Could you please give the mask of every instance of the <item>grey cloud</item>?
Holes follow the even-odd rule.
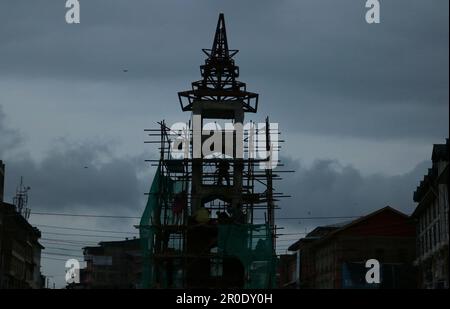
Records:
[[[412,170],[402,175],[390,176],[379,174],[374,174],[367,176],[362,175],[358,170],[350,165],[344,166],[335,160],[318,160],[310,167],[302,166],[298,161],[283,157],[287,169],[295,169],[297,173],[285,175],[279,186],[279,190],[293,197],[280,201],[281,208],[278,212],[278,217],[293,217],[354,216],[364,215],[388,205],[407,214],[411,214],[415,206],[412,198],[413,192],[430,165],[432,161],[424,161],[420,163]],[[331,224],[337,220],[304,220],[301,224],[310,228],[318,225]],[[297,229],[301,226],[291,221],[280,221],[279,223]]]
[[[448,1],[398,0],[381,2],[381,25],[367,25],[364,20],[364,1],[344,0],[215,1],[155,0],[82,0],[81,25],[66,25],[64,0],[0,1],[0,101],[11,114],[9,119],[0,111],[0,159],[7,159],[7,197],[11,198],[21,175],[31,187],[30,202],[32,209],[75,212],[82,209],[100,213],[121,213],[140,214],[145,202],[144,193],[151,181],[151,170],[143,161],[137,132],[156,119],[164,118],[169,122],[189,117],[179,112],[176,92],[190,88],[190,82],[199,78],[198,66],[205,60],[200,49],[210,47],[218,12],[225,12],[230,47],[241,49],[235,60],[241,69],[241,80],[247,83],[249,90],[260,93],[260,111],[254,120],[262,120],[266,114],[288,133],[335,138],[351,137],[354,141],[347,151],[350,163],[355,148],[372,141],[396,161],[403,155],[382,146],[384,141],[401,140],[401,144],[423,145],[441,141],[448,133]],[[296,159],[302,155],[300,150],[294,159],[286,161],[298,171],[279,184],[280,190],[294,197],[281,202],[280,216],[362,215],[388,204],[408,213],[413,208],[412,193],[430,162],[422,162],[412,171],[396,176],[375,175],[365,176],[356,168],[331,160],[318,161],[311,167],[304,166]],[[126,141],[125,152],[135,154],[129,157],[115,155],[115,150],[104,142],[73,143],[73,136],[81,140],[101,134]],[[289,223],[292,230],[332,222],[308,221],[300,225]],[[67,135],[68,142],[57,144],[47,143],[58,134]],[[29,155],[23,154],[23,135],[28,138],[26,146],[34,151]],[[38,161],[36,153],[48,146],[51,150]],[[411,158],[423,159],[416,147],[411,147]],[[96,222],[108,229],[116,227],[108,222]]]
[[[385,2],[382,8],[383,23],[375,26],[367,25],[364,20],[365,4],[352,1],[259,1],[257,6],[250,2],[224,1],[134,1],[132,5],[122,1],[91,1],[82,3],[82,23],[75,26],[66,25],[63,20],[65,9],[59,1],[41,1],[39,7],[32,6],[26,1],[20,0],[10,4],[4,4],[0,14],[5,25],[1,28],[2,58],[12,60],[3,62],[5,71],[46,75],[63,74],[66,79],[78,74],[82,78],[114,78],[112,67],[130,64],[136,71],[134,77],[149,77],[186,75],[194,73],[203,56],[199,49],[210,45],[218,11],[227,13],[230,45],[243,50],[238,58],[245,69],[244,74],[288,79],[315,90],[355,97],[356,93],[377,99],[381,96],[413,98],[422,93],[421,98],[443,97],[442,86],[446,86],[448,55],[448,2],[405,1]],[[411,93],[411,85],[423,87],[415,95]],[[437,87],[439,91],[429,91],[430,86]],[[388,91],[376,91],[380,88],[388,87]]]
[[[4,78],[43,78],[63,80],[103,81],[114,87],[114,83],[133,84],[143,80],[137,92],[146,93],[146,83],[165,83],[174,95],[157,104],[176,105],[175,92],[190,88],[190,82],[199,78],[198,67],[204,60],[200,49],[210,46],[218,13],[222,11],[226,16],[230,46],[241,50],[236,59],[241,68],[241,79],[247,82],[250,90],[261,93],[261,112],[284,121],[289,129],[298,132],[361,137],[370,139],[441,138],[448,132],[448,91],[448,1],[397,1],[383,2],[381,8],[382,23],[378,25],[367,25],[364,20],[364,1],[257,1],[150,1],[82,1],[81,25],[66,25],[64,21],[65,9],[61,1],[40,1],[38,5],[30,5],[29,1],[19,0],[0,4],[0,69]],[[112,97],[108,102],[98,102],[106,107],[116,99]],[[70,93],[70,83],[60,92]],[[126,75],[121,72],[123,68],[130,69]]]
[[[337,96],[332,96],[327,94],[309,93],[302,92],[301,87],[296,101],[291,102],[289,108],[283,108],[277,104],[273,105],[278,99],[277,94],[287,90],[288,87],[281,87],[267,86],[261,103],[262,113],[268,113],[272,121],[280,123],[280,128],[286,132],[299,132],[334,136],[336,138],[343,136],[361,138],[367,140],[384,140],[413,139],[417,140],[444,139],[448,133],[448,105],[436,105],[427,101],[419,102],[405,102],[393,101],[380,104],[370,99],[371,104],[354,99],[347,99]]]
[[[19,183],[20,176],[24,176],[26,185],[31,186],[30,197],[30,205],[34,211],[48,210],[53,211],[65,210],[71,212],[79,212],[87,209],[93,212],[106,213],[132,213],[136,215],[140,214],[144,201],[145,186],[148,180],[142,182],[139,174],[148,167],[144,162],[143,156],[121,158],[114,156],[108,146],[92,142],[76,143],[70,143],[64,142],[46,155],[42,161],[38,162],[26,155],[7,161],[7,197],[14,196],[15,185]]]
[[[9,127],[6,122],[6,116],[2,109],[2,105],[0,105],[0,157],[4,155],[8,150],[10,151],[16,148],[20,145],[23,140],[19,132]]]

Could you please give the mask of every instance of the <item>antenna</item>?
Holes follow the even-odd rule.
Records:
[[[30,214],[30,210],[27,206],[28,202],[28,191],[32,188],[28,186],[25,187],[23,184],[23,177],[21,176],[20,184],[16,189],[16,194],[14,198],[13,197],[13,202],[16,208],[17,212],[21,215],[27,220],[29,219]]]

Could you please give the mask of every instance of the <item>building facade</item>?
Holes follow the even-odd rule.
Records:
[[[26,219],[16,211],[15,206],[11,204],[0,202],[0,288],[33,288],[38,289],[44,287],[44,278],[41,273],[41,252],[44,248],[38,241],[41,236],[40,230],[30,225]]]
[[[417,257],[414,263],[418,266],[419,272],[419,285],[423,288],[449,288],[449,262],[448,258],[449,242],[449,230],[448,226],[449,206],[448,192],[449,162],[449,140],[447,139],[445,144],[438,144],[433,146],[432,157],[432,166],[422,180],[414,193],[413,199],[418,204],[412,216],[415,220],[416,224],[416,233]]]
[[[361,218],[341,225],[324,226],[316,228],[304,238],[290,246],[289,250],[294,252],[298,260],[296,271],[298,272],[296,286],[300,288],[328,288],[332,289],[345,288],[415,288],[415,271],[413,267],[413,262],[415,254],[415,240],[414,225],[408,216],[388,206]],[[365,262],[371,259],[379,260],[381,280],[379,284],[367,284],[365,277],[368,270]]]
[[[44,284],[44,278],[41,273],[41,252],[44,248],[39,242],[41,235],[40,231],[29,223],[22,214],[18,212],[16,206],[3,201],[5,166],[0,160],[0,289],[9,288],[43,288]]]
[[[278,288],[296,288],[297,277],[296,268],[296,255],[290,254],[283,254],[279,256],[278,267],[278,273],[277,277],[278,281]]]
[[[138,288],[140,283],[142,268],[142,263],[140,243],[140,239],[132,239],[131,240],[104,242],[100,242],[99,246],[85,247],[83,252],[86,263],[86,268],[82,269],[80,275],[80,285],[84,288],[119,288],[123,289],[132,288]]]
[[[5,170],[5,165],[1,159],[0,161],[0,202],[3,202],[4,198],[4,188]]]
[[[314,248],[315,242],[319,240],[328,234],[342,226],[340,225],[330,225],[328,226],[319,226],[302,238],[288,248],[288,250],[294,252],[295,260],[295,282],[294,286],[297,288],[314,288],[315,277],[316,273],[315,268],[315,252]]]

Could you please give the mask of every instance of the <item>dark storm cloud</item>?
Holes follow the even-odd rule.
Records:
[[[283,125],[293,131],[380,139],[393,138],[441,138],[447,134],[448,120],[448,1],[382,1],[381,6],[381,25],[367,25],[364,19],[365,1],[253,1],[103,1],[97,0],[81,1],[81,25],[67,25],[64,21],[64,1],[42,1],[32,5],[27,1],[2,2],[0,12],[0,69],[3,76],[45,77],[62,79],[101,80],[126,84],[141,79],[150,82],[163,79],[173,87],[173,93],[189,88],[190,81],[199,78],[198,67],[204,59],[200,49],[210,46],[217,16],[222,10],[226,15],[230,47],[242,49],[236,60],[241,67],[242,80],[247,81],[250,89],[261,93],[261,112],[283,121]],[[125,79],[122,68],[129,69]],[[174,96],[166,99],[174,104]]]
[[[23,175],[26,186],[31,186],[30,197],[30,204],[35,211],[48,210],[52,211],[67,210],[74,212],[87,209],[93,212],[106,213],[131,213],[138,215],[143,206],[145,188],[148,178],[143,182],[139,177],[140,170],[149,169],[144,163],[143,157],[121,158],[115,157],[107,145],[91,142],[77,143],[62,141],[39,162],[25,155],[10,159],[5,162],[7,167],[7,197],[13,197],[15,188]]]
[[[92,143],[76,144],[70,145],[65,144],[50,153],[40,162],[36,162],[28,157],[24,156],[7,161],[7,196],[13,197],[15,186],[19,181],[21,176],[25,177],[26,185],[33,187],[30,196],[34,210],[66,210],[73,211],[82,209],[100,213],[132,213],[138,216],[145,203],[144,193],[148,188],[152,174],[143,161],[143,156],[131,158],[118,158],[113,156],[107,146]],[[430,162],[424,161],[411,171],[402,175],[390,176],[380,174],[364,175],[357,169],[350,165],[342,165],[336,160],[318,160],[310,167],[303,167],[298,160],[283,158],[286,168],[296,170],[295,174],[286,174],[281,182],[276,185],[277,191],[293,196],[280,202],[281,210],[277,211],[279,217],[323,216],[352,216],[363,215],[387,205],[409,214],[413,209],[412,193],[429,166]],[[320,221],[316,222],[311,221],[310,224],[323,224]],[[145,177],[138,176],[145,170]]]
[[[346,137],[353,137],[368,140],[392,140],[405,139],[426,141],[435,140],[440,141],[448,135],[448,106],[427,101],[421,102],[403,102],[393,101],[383,104],[376,102],[368,104],[356,99],[347,99],[337,96],[331,96],[327,94],[298,93],[298,103],[293,103],[287,108],[279,108],[272,107],[273,111],[268,108],[263,108],[270,116],[271,121],[278,122],[283,133],[300,132],[335,136],[335,138]],[[278,89],[274,88],[264,97],[269,104],[277,100]],[[295,140],[287,140],[291,143],[295,143]]]
[[[39,162],[25,154],[11,156],[7,148],[3,153],[7,158],[7,197],[12,198],[21,175],[25,177],[26,184],[32,186],[31,197],[33,209],[58,210],[71,210],[88,209],[95,212],[103,213],[140,212],[145,204],[145,198],[143,193],[147,191],[152,175],[151,169],[144,163],[144,159],[151,156],[115,157],[112,147],[103,142],[95,141],[79,143],[64,139],[54,143],[52,149]],[[279,217],[312,215],[321,216],[361,215],[389,204],[408,214],[413,208],[412,193],[431,162],[426,161],[421,163],[413,170],[402,175],[388,176],[380,174],[364,175],[356,168],[350,165],[343,165],[336,160],[318,160],[310,167],[303,166],[299,160],[283,157],[284,169],[295,170],[295,174],[286,174],[283,181],[276,186],[278,190],[293,197],[282,201]],[[19,136],[19,132],[5,126],[2,120],[0,145],[6,145],[10,137]]]
[[[6,116],[3,111],[2,105],[0,105],[0,159],[8,150],[10,151],[16,148],[22,141],[22,137],[19,132],[7,126]]]
[[[32,188],[29,195],[31,208],[35,211],[58,211],[63,210],[71,212],[86,210],[96,213],[108,214],[129,213],[139,216],[145,204],[145,194],[148,190],[152,169],[143,161],[152,154],[117,157],[114,153],[114,146],[98,139],[92,139],[88,141],[77,142],[72,139],[60,139],[52,143],[50,149],[40,161],[32,157],[22,146],[22,138],[20,131],[7,125],[6,116],[0,104],[0,157],[6,165],[6,185],[5,200],[11,202],[17,186],[20,182],[20,177],[24,177],[25,185]]]
[[[279,121],[282,129],[297,132],[360,137],[368,139],[417,138],[440,137],[447,133],[448,70],[448,1],[391,1],[382,3],[382,22],[378,25],[367,25],[364,21],[364,1],[258,1],[257,6],[254,2],[228,1],[81,1],[81,25],[67,25],[64,21],[64,1],[41,1],[32,4],[28,1],[10,1],[0,3],[0,70],[3,77],[14,79],[46,78],[67,81],[66,91],[70,90],[70,80],[132,83],[138,79],[151,81],[162,78],[175,83],[172,93],[189,87],[189,81],[198,78],[198,65],[204,60],[199,48],[209,47],[218,13],[223,11],[226,15],[230,47],[242,49],[236,60],[241,67],[242,80],[247,81],[250,89],[261,93],[261,113],[270,114],[272,121]],[[117,157],[85,172],[83,162],[110,156],[104,148],[54,149],[40,164],[31,158],[11,165],[19,169],[14,177],[26,171],[23,165],[37,173],[46,171],[45,179],[30,179],[49,189],[73,172],[73,180],[81,185],[61,188],[71,205],[86,202],[90,186],[85,181],[87,172],[93,177],[89,183],[101,185],[102,199],[93,204],[127,203],[118,196],[105,194],[118,183],[109,185],[107,180],[123,178],[126,185],[136,184],[133,174],[135,169],[130,162]],[[356,181],[362,191],[369,183],[390,182],[390,178],[363,177],[351,166],[336,171],[330,162],[324,161],[312,167],[316,173],[326,172],[333,179]],[[4,128],[0,113],[1,143],[10,147],[20,141],[17,132]],[[123,177],[100,177],[106,167],[116,169]],[[113,105],[116,98],[112,97],[110,101],[98,102],[98,109]],[[296,176],[299,188],[305,187],[300,176]],[[122,68],[130,69],[125,79]],[[64,162],[64,157],[74,157],[70,162]],[[56,205],[57,197],[48,205]],[[130,198],[126,201],[132,204],[137,202]],[[304,168],[297,175],[308,173]],[[124,173],[128,167],[132,172]]]
[[[279,78],[285,79],[289,86],[296,84],[303,90],[351,99],[359,98],[364,103],[390,103],[394,100],[409,101],[425,100],[435,102],[447,98],[448,65],[448,2],[442,1],[429,2],[425,1],[386,1],[381,4],[382,23],[377,25],[366,25],[363,16],[365,11],[360,5],[365,1],[298,1],[295,12],[289,12],[285,7],[277,17],[281,21],[268,24],[273,30],[267,37],[267,31],[260,31],[260,40],[256,40],[257,47],[263,48],[264,36],[271,45],[262,50],[262,55],[253,55],[245,59],[254,64],[258,61],[264,61],[264,65],[259,67],[260,73],[269,72]]]
[[[129,65],[138,70],[135,77],[157,77],[163,75],[191,74],[203,56],[199,49],[210,46],[218,12],[229,12],[227,23],[231,47],[243,49],[240,56],[245,75],[253,75],[281,78],[318,91],[354,97],[356,93],[376,99],[388,94],[389,98],[425,98],[443,98],[443,93],[429,90],[430,85],[441,90],[447,76],[448,26],[447,1],[391,1],[382,4],[382,24],[369,26],[364,20],[364,1],[258,1],[258,5],[249,1],[149,1],[137,0],[132,3],[120,0],[100,1],[81,1],[82,22],[78,25],[67,25],[64,21],[64,1],[41,0],[38,5],[30,5],[28,1],[19,0],[2,4],[0,36],[2,65],[6,72],[42,75],[63,74],[66,79],[75,76],[82,78],[112,78],[112,67]]]
[[[215,1],[205,0],[81,0],[81,25],[66,25],[64,0],[0,0],[0,159],[6,159],[7,200],[11,199],[21,176],[30,187],[30,205],[33,211],[80,212],[140,215],[145,203],[145,195],[153,175],[135,143],[145,117],[178,121],[185,115],[170,119],[178,110],[176,92],[190,88],[190,82],[199,78],[199,66],[205,59],[200,49],[210,47],[219,11],[225,13],[230,47],[241,49],[235,60],[241,69],[241,80],[248,83],[248,90],[260,93],[260,110],[255,118],[259,121],[267,114],[286,133],[332,138],[351,137],[351,145],[358,147],[374,140],[393,162],[399,162],[399,154],[389,150],[388,143],[426,145],[441,141],[448,133],[448,1],[406,0],[381,1],[381,25],[366,25],[364,0],[258,0],[252,1],[230,0]],[[390,205],[409,214],[413,210],[412,193],[429,165],[429,161],[421,162],[414,170],[395,176],[363,173],[353,165],[343,165],[335,159],[332,146],[326,160],[319,160],[310,167],[301,164],[301,149],[312,145],[299,145],[294,158],[285,160],[288,169],[295,169],[297,173],[286,175],[277,188],[293,197],[280,202],[279,217],[336,216],[357,216]],[[103,220],[95,221],[57,217],[60,225],[94,228],[129,230],[136,222]],[[133,156],[119,156],[104,140],[97,142],[94,138],[104,132],[129,142],[124,148]],[[278,222],[295,231],[335,222],[319,220],[289,221]],[[77,140],[90,139],[76,144],[72,136],[59,143],[48,143],[58,135],[77,135]],[[40,160],[30,141],[49,149]],[[54,217],[31,217],[41,224],[54,224]],[[354,148],[348,147],[348,163],[353,161]],[[411,158],[425,159],[411,147]],[[9,119],[1,112],[1,104],[11,113]],[[63,267],[52,267],[64,277]],[[288,139],[287,143],[296,144],[296,139]]]
[[[74,79],[87,82],[100,81],[127,83],[133,83],[138,79],[150,82],[163,78],[185,88],[173,88],[173,93],[188,87],[190,81],[198,78],[198,65],[204,60],[199,48],[210,46],[217,15],[222,10],[226,15],[230,47],[242,49],[236,61],[241,65],[242,79],[248,82],[250,89],[261,93],[261,113],[270,114],[272,121],[279,121],[282,129],[296,132],[359,137],[369,139],[421,138],[442,137],[448,129],[448,1],[399,1],[381,2],[382,23],[378,25],[367,25],[364,21],[364,1],[258,1],[257,6],[254,2],[226,1],[81,1],[81,25],[66,25],[64,1],[42,0],[33,4],[28,1],[10,1],[0,3],[0,71],[2,76],[13,80],[22,78],[66,81],[68,86],[59,93],[54,87],[55,97],[62,98],[70,88],[70,81]],[[11,164],[15,179],[29,168],[31,180],[46,189],[35,193],[38,201],[52,199],[45,208],[82,204],[94,196],[100,199],[90,202],[103,205],[136,204],[136,166],[126,159],[116,158],[104,146],[87,147],[52,150],[41,163],[29,158],[13,160]],[[382,176],[364,177],[352,166],[337,169],[330,161],[322,161],[312,167],[311,173],[326,184],[333,179],[338,182],[328,187],[330,198],[325,201],[351,205],[373,184],[377,189],[380,183],[392,183],[391,178]],[[4,126],[5,118],[0,109],[0,153],[19,144],[20,134]],[[336,197],[335,185],[356,182],[359,191],[345,195],[349,202]],[[309,187],[304,176],[309,171],[301,167],[295,182],[299,188]],[[110,162],[101,162],[86,171],[82,166],[109,156]],[[104,102],[98,102],[98,109],[113,105],[117,98],[112,97]],[[379,194],[372,194],[370,205],[380,207]],[[68,176],[74,181],[73,188],[60,182]],[[57,187],[65,198],[45,192]],[[313,202],[312,189],[303,193]],[[393,197],[394,201],[407,200],[404,192],[401,199]],[[125,79],[122,68],[129,69]],[[32,113],[36,105],[27,110]]]
[[[107,0],[81,1],[81,23],[77,25],[67,25],[64,18],[66,10],[64,6],[65,1],[43,0],[37,5],[30,5],[28,1],[21,1],[9,4],[1,4],[0,17],[2,21],[0,32],[1,55],[5,57],[1,67],[4,75],[9,73],[37,77],[47,76],[68,79],[109,80],[120,79],[123,67],[129,69],[131,79],[168,77],[172,78],[201,59],[202,41],[209,46],[212,35],[212,27],[206,27],[193,15],[184,13],[193,6],[185,1],[149,1],[137,0],[132,2],[119,0]],[[217,13],[210,16],[210,25],[215,23]],[[206,13],[207,8],[198,7],[197,14]],[[202,35],[191,35],[196,32],[203,32]],[[196,59],[192,62],[194,54]]]
[[[380,174],[362,175],[360,171],[350,165],[345,166],[334,160],[318,160],[310,167],[304,167],[298,161],[287,158],[282,158],[287,168],[297,170],[293,176],[284,176],[284,180],[278,184],[279,191],[293,196],[280,202],[281,209],[277,212],[279,217],[293,217],[354,216],[364,215],[388,205],[407,214],[411,213],[415,206],[412,196],[415,189],[431,164],[431,161],[424,161],[420,163],[412,170],[404,174],[393,176],[388,176]],[[304,220],[301,224],[308,227],[333,223],[336,220]],[[294,228],[299,225],[292,221],[281,221],[280,224]]]

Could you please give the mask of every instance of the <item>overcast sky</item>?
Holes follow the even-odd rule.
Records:
[[[6,199],[10,201],[21,175],[30,187],[30,207],[36,211],[109,214],[140,216],[145,204],[144,193],[151,183],[152,171],[143,161],[157,151],[144,143],[144,128],[155,127],[155,122],[164,118],[169,123],[188,120],[189,115],[180,111],[176,92],[189,89],[192,81],[199,79],[199,66],[205,60],[200,48],[210,48],[219,12],[225,13],[230,48],[241,49],[235,58],[241,70],[240,80],[246,82],[249,90],[260,94],[259,113],[250,117],[258,121],[269,115],[272,122],[278,122],[286,142],[281,154],[290,168],[297,169],[296,173],[285,177],[279,190],[294,196],[280,204],[279,216],[361,215],[389,204],[409,214],[413,209],[412,192],[429,166],[432,143],[443,143],[448,135],[449,113],[448,67],[449,25],[447,0],[411,0],[381,1],[381,23],[369,25],[365,21],[365,1],[343,0],[211,1],[81,0],[81,22],[78,26],[65,24],[65,0],[0,1],[0,156],[7,164]],[[132,231],[136,220],[78,220],[32,215],[31,223]],[[302,231],[327,222],[309,220],[299,221],[279,221],[287,230]],[[62,286],[63,262],[44,260],[44,274],[59,276],[53,279]],[[59,231],[42,228],[45,239],[58,238],[45,233]]]

